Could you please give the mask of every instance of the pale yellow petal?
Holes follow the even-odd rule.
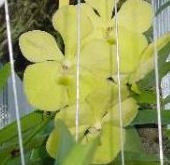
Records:
[[[136,82],[140,80],[148,73],[154,68],[154,43],[151,43],[142,53],[140,62],[138,67],[135,73],[133,74],[132,75],[130,79],[130,83]],[[156,41],[156,45],[157,51],[161,50],[164,46],[170,42],[170,33],[166,34],[161,37]]]
[[[20,36],[19,41],[19,45],[23,55],[24,55],[25,58],[32,62],[41,62],[49,60],[54,60],[59,61],[63,58],[63,54],[62,53],[58,47],[56,42],[53,36],[48,33],[44,31],[37,30],[33,30],[25,33]]]
[[[103,83],[103,80],[102,80],[98,77],[90,72],[90,71],[83,68],[80,68],[80,99],[82,100],[87,97],[87,95],[93,91],[94,91],[102,87]],[[99,82],[100,80],[100,83],[96,84],[96,82]]]
[[[127,0],[123,5],[118,13],[118,21],[119,25],[125,27],[130,30],[134,32],[142,33],[147,30],[148,30],[152,23],[153,14],[153,10],[151,4],[143,0]]]
[[[145,48],[146,48],[148,44],[147,40],[145,36],[141,34],[137,34],[129,31],[124,28],[120,27],[119,26],[119,31],[118,35],[119,39],[119,46],[120,64],[120,71],[122,74],[126,73],[130,73],[135,71],[138,66],[140,62],[141,56],[141,54]],[[116,54],[115,55],[116,57]]]
[[[68,94],[68,90],[67,86],[71,86],[73,81],[71,76],[67,78],[66,75],[64,80],[64,78],[61,71],[61,66],[59,63],[55,62],[44,62],[42,63],[34,64],[27,67],[24,73],[24,88],[26,96],[30,104],[36,108],[43,110],[54,111],[55,111],[69,104],[72,99]]]
[[[85,0],[87,4],[88,4],[95,9],[96,9],[101,17],[102,20],[107,22],[111,19],[114,6],[115,0]]]
[[[162,35],[156,42],[156,47],[157,51],[161,50],[169,41],[170,43],[170,33],[169,33]],[[144,60],[142,61],[149,59],[152,55],[153,57],[154,49],[154,43],[150,43],[152,44],[149,44],[145,51],[142,53],[142,57],[141,60]]]
[[[80,101],[84,101],[84,100],[88,95],[90,93],[97,90],[102,88],[105,81],[100,79],[101,78],[92,73],[88,70],[82,67],[80,67],[79,84],[80,89],[79,94],[80,96],[79,97]],[[69,88],[69,94],[72,99],[72,103],[75,104],[76,100],[76,93],[75,91],[77,90],[76,83],[76,66],[74,69],[73,75],[75,76],[74,81],[72,85],[72,88]],[[97,83],[94,82],[101,82],[99,83],[95,84]]]
[[[97,128],[101,128],[102,119],[106,112],[112,105],[117,103],[118,93],[118,89],[116,86],[115,88],[112,82],[106,81],[103,82],[99,80],[97,81],[93,81],[93,84],[95,84],[95,88],[94,86],[91,86],[91,92],[85,99],[80,102],[79,111],[79,125],[82,126],[86,126],[86,129],[93,126]],[[60,119],[64,120],[67,126],[75,133],[75,126],[76,104],[69,106],[63,109],[56,115],[56,119]],[[123,98],[129,94],[127,90],[127,86],[122,92],[122,98]],[[80,87],[80,92],[81,92],[83,88]],[[99,81],[101,82],[96,84],[95,82],[99,82]]]
[[[126,85],[129,80],[129,78],[131,74],[127,73],[120,73],[119,77],[121,84],[122,85]],[[118,83],[118,74],[116,73],[112,75],[112,79],[113,79],[115,83]]]
[[[88,70],[92,73],[96,74],[98,76],[104,77],[106,78],[110,76],[115,68],[115,61],[113,60],[114,46],[112,46],[104,40],[93,40],[88,43],[82,48],[80,61],[80,65]]]
[[[85,12],[86,14],[89,18],[93,24],[94,29],[92,34],[89,35],[86,39],[82,41],[82,44],[89,42],[92,40],[97,39],[105,39],[109,41],[113,41],[113,34],[109,33],[109,30],[107,29],[111,29],[112,26],[113,28],[114,23],[110,18],[109,21],[105,22],[102,19],[102,17],[98,16],[94,11],[92,7],[89,6],[91,5],[89,5],[85,3],[86,4],[82,4],[82,12]]]
[[[65,46],[65,55],[68,56],[75,56],[77,44],[78,27],[77,16],[78,15],[76,6],[69,5],[61,8],[55,13],[52,20],[54,28],[58,31],[59,31],[62,36],[64,40]],[[80,23],[81,39],[83,39],[89,35],[92,32],[93,28],[92,24],[90,20],[83,11],[81,13]]]
[[[60,8],[66,5],[69,5],[69,0],[59,0],[59,8]]]
[[[94,164],[107,164],[114,160],[120,151],[121,147],[121,140],[122,140],[120,136],[121,134],[121,130],[120,128],[113,125],[111,124],[113,123],[105,123],[103,126],[101,135],[100,140],[100,144],[97,149],[95,153],[95,154],[94,158],[92,162]],[[123,144],[125,141],[125,132],[123,129]]]
[[[85,3],[81,5],[81,12],[85,13],[87,16],[91,21],[94,27],[97,28],[99,25],[100,27],[101,21],[101,17],[98,16],[95,12],[91,6]]]
[[[80,102],[79,109],[79,136],[81,133],[81,137],[82,137],[87,129],[91,126],[92,126],[95,121],[94,120],[94,114],[92,110],[90,109],[89,105],[85,102],[81,103]],[[69,129],[73,136],[75,136],[76,128],[75,122],[76,118],[76,104],[69,106],[63,109],[58,113],[57,113],[55,117],[55,121],[57,121],[59,119],[63,121]]]
[[[57,129],[54,129],[50,134],[47,141],[46,145],[46,149],[49,155],[55,159],[57,155],[59,148],[59,144],[60,146],[59,142],[62,140],[60,139],[61,137]]]
[[[61,161],[61,157],[66,155],[62,155],[62,154],[66,154],[69,153],[65,150],[64,149],[64,153],[61,154],[61,153],[63,150],[63,145],[64,145],[70,149],[70,147],[72,147],[75,143],[74,139],[72,138],[71,134],[67,128],[64,122],[60,121],[56,121],[58,122],[55,122],[55,126],[51,133],[50,133],[46,142],[46,150],[51,157],[55,159],[56,159],[57,163],[58,162],[60,158]],[[70,141],[67,141],[68,140]]]
[[[102,88],[98,90],[92,92],[87,96],[86,100],[90,106],[93,110],[94,111],[96,111],[96,114],[97,118],[101,120],[105,114],[111,107],[115,106],[118,102],[118,86],[113,83],[109,81],[107,81],[106,84],[104,84]],[[129,92],[126,85],[122,85],[121,88],[121,94],[122,101],[127,98],[127,97],[129,94]]]
[[[136,102],[133,98],[128,98],[124,100],[123,100],[121,104],[122,116],[123,126],[126,126],[131,123],[136,116],[138,112],[138,106]],[[110,109],[109,113],[104,117],[103,121],[112,121],[114,125],[115,125],[119,126],[120,124],[120,115],[118,101],[117,103],[114,107]]]

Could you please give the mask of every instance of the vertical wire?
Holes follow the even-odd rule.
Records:
[[[160,36],[161,31],[160,33],[161,25],[159,20],[158,22],[158,27],[157,32]],[[160,1],[158,0],[157,3],[157,7],[158,9],[160,5]],[[157,17],[161,18],[161,15],[162,13]],[[154,8],[154,3],[153,6]]]
[[[168,10],[168,8],[166,8],[164,12],[164,17],[163,21],[167,22],[167,18],[168,14],[167,16]],[[163,29],[164,31],[163,30],[164,34],[166,30],[167,32],[168,27],[168,24],[166,23]],[[167,3],[166,2],[166,0],[164,0],[164,3],[163,4]],[[163,22],[162,23],[164,26]]]
[[[119,106],[118,106],[119,111],[120,131],[121,148],[121,164],[124,165],[125,165],[124,150],[123,135],[123,127],[122,112],[121,97],[122,99],[121,94],[121,88],[120,73],[120,60],[119,47],[119,43],[118,28],[118,11],[117,4],[118,0],[115,0],[115,5],[114,3],[115,7],[115,28],[116,44],[116,53],[117,67],[117,71],[118,87],[118,102]]]
[[[167,18],[168,30],[169,32],[170,26],[170,6],[168,6],[168,13]],[[167,0],[167,2],[168,2],[168,1]]]
[[[166,19],[166,23],[167,27],[166,32],[168,32],[169,28],[169,5],[166,9],[166,13],[165,17]],[[165,3],[167,2],[169,1],[165,1]]]
[[[163,152],[162,131],[162,127],[161,114],[160,101],[160,97],[159,80],[159,73],[158,62],[158,58],[157,45],[156,47],[157,43],[157,38],[158,38],[157,34],[156,23],[156,18],[154,15],[153,22],[153,33],[154,49],[154,56],[155,72],[156,88],[156,94],[157,110],[158,124],[158,128],[159,144],[159,153],[160,161],[160,165],[164,165]],[[152,0],[152,5],[154,8],[154,0]],[[155,7],[154,10],[155,12]]]
[[[77,0],[77,54],[76,69],[76,117],[75,115],[76,119],[75,123],[76,125],[76,141],[78,141],[79,135],[79,115],[80,103],[79,99],[80,101],[80,43],[81,45],[80,40],[80,33],[81,33],[80,29],[80,25],[81,11],[81,0]]]
[[[165,12],[164,10],[161,14],[161,18],[159,22],[160,22],[161,26],[161,36],[163,33],[166,25],[164,24],[163,26],[163,22],[164,18],[163,19]],[[160,5],[161,7],[164,3],[164,0],[162,0],[161,4]],[[165,8],[165,10],[166,10],[166,9]],[[159,36],[158,35],[158,37],[159,37]]]
[[[15,77],[14,62],[13,50],[11,34],[10,20],[9,13],[8,2],[9,1],[5,0],[5,13],[6,23],[7,33],[8,45],[9,55],[11,67],[12,84],[14,97],[15,109],[17,124],[17,128],[19,141],[19,145],[21,157],[21,164],[24,165],[25,165],[24,151],[23,146],[22,134],[21,127],[19,111],[18,100],[17,96],[16,81]]]

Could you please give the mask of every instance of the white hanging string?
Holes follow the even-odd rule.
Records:
[[[11,32],[10,21],[8,5],[8,1],[6,0],[5,1],[5,13],[6,21],[7,35],[8,43],[9,55],[11,67],[12,84],[14,97],[15,110],[16,116],[17,126],[18,136],[19,144],[21,159],[21,164],[24,165],[25,165],[24,153],[23,144],[22,135],[20,119],[19,110],[17,94],[16,83],[15,74],[14,65],[14,61],[13,50],[12,43]]]
[[[170,5],[167,10],[168,12],[167,17],[167,21],[168,27],[167,31],[169,31],[170,27]],[[167,2],[168,2],[168,1],[167,0]]]
[[[159,73],[158,62],[158,58],[157,41],[158,37],[156,26],[156,17],[154,17],[153,20],[153,33],[154,49],[154,59],[155,69],[155,73],[156,89],[156,94],[157,106],[157,110],[158,124],[158,128],[159,144],[159,153],[160,161],[160,165],[164,165],[164,161],[163,156],[164,158],[163,151],[162,130],[161,112],[160,103],[160,97],[159,80]],[[152,0],[152,5],[154,8],[154,0]]]
[[[168,21],[167,16],[168,18],[168,8],[166,8],[164,12],[164,16],[162,17],[166,18],[165,21],[167,22]],[[163,32],[167,31],[168,27],[168,24],[166,22],[165,25],[162,23],[163,27]],[[164,0],[163,4],[162,5],[166,3],[166,0]]]
[[[124,142],[123,133],[123,127],[122,112],[122,107],[121,103],[122,99],[121,94],[121,87],[120,72],[120,60],[119,45],[119,36],[118,31],[119,33],[118,28],[118,9],[117,4],[118,0],[115,0],[115,28],[116,44],[116,52],[117,68],[117,73],[118,89],[118,103],[119,117],[120,129],[120,133],[121,149],[121,165],[125,165],[124,150],[124,145],[123,140]]]
[[[81,0],[77,0],[77,54],[76,69],[76,116],[75,116],[76,118],[75,123],[76,121],[75,125],[76,123],[76,141],[78,141],[79,135],[79,117],[80,101],[80,43],[81,45],[80,40],[80,34],[81,36],[80,26],[81,10]]]
[[[158,21],[158,29],[157,29],[157,34],[159,34],[160,35],[161,31],[160,30],[161,29],[161,24],[160,24],[160,21]],[[157,8],[159,8],[159,7],[161,4],[160,4],[160,1],[158,0],[158,2],[157,2]],[[161,17],[161,15],[158,16]],[[161,14],[163,14],[161,13]],[[154,4],[153,4],[154,5]],[[154,6],[153,6],[154,7]]]

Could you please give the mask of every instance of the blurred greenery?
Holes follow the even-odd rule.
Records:
[[[10,74],[10,64],[8,63],[4,65],[0,70],[0,95],[2,91],[5,86],[7,81]]]

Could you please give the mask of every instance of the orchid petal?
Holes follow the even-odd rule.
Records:
[[[48,33],[44,31],[37,30],[33,30],[25,33],[20,36],[19,41],[20,48],[25,58],[32,62],[41,62],[45,61],[50,60],[60,61],[63,57],[63,55],[59,48],[58,47],[56,42],[53,36]]]
[[[90,40],[99,39],[107,39],[108,35],[108,33],[106,29],[108,29],[108,27],[112,27],[114,24],[115,23],[111,20],[107,21],[108,22],[103,22],[103,21],[100,16],[98,16],[90,5],[89,5],[85,3],[86,4],[82,4],[82,12],[85,12],[86,14],[89,18],[93,24],[94,29],[92,34],[90,34],[87,38],[82,41],[83,44],[87,44],[85,43],[92,41]],[[111,39],[112,41],[113,39],[113,35],[111,34],[112,35],[111,37],[109,36]]]
[[[94,114],[92,110],[90,109],[89,105],[85,102],[81,103],[80,102],[79,110],[80,108],[79,115],[79,135],[83,136],[85,132],[94,122]],[[76,110],[76,106],[75,104],[71,106],[69,106],[61,110],[60,111],[60,112],[56,114],[55,119],[56,122],[59,119],[64,121],[66,125],[69,129],[73,136],[75,136],[76,129],[75,120]]]
[[[96,117],[101,120],[105,114],[109,109],[117,104],[118,100],[118,86],[109,81],[105,81],[108,83],[102,85],[104,86],[100,89],[95,91],[96,92],[92,92],[87,96],[86,100],[93,111],[97,111],[96,112],[95,114],[99,117]],[[122,102],[129,94],[129,90],[128,92],[127,86],[123,85],[121,87],[121,92]]]
[[[123,101],[122,101],[121,105],[122,115],[123,126],[126,126],[133,121],[133,120],[136,116],[138,111],[138,106],[136,102],[133,98],[128,98]],[[110,121],[115,125],[119,126],[120,124],[120,118],[119,105],[117,104],[112,108],[111,108],[109,113],[104,117],[103,121]]]
[[[85,0],[87,4],[88,4],[92,7],[97,10],[99,14],[104,21],[109,21],[111,19],[114,6],[115,0],[99,0],[101,1],[97,0]]]
[[[54,28],[58,31],[59,31],[62,36],[64,40],[65,48],[65,56],[70,56],[74,57],[75,55],[76,48],[77,44],[77,32],[78,28],[77,19],[77,10],[75,6],[69,5],[61,8],[55,13],[52,20]],[[90,19],[86,16],[84,12],[81,12],[80,25],[81,35],[81,39],[83,39],[89,35],[92,32],[93,28]]]
[[[80,65],[88,70],[92,73],[102,77],[108,78],[111,74],[114,69],[115,65],[112,63],[113,61],[112,57],[113,59],[114,45],[113,47],[104,40],[93,40],[88,43],[82,48],[80,61]]]
[[[118,13],[118,21],[119,25],[125,27],[130,30],[134,32],[141,33],[146,32],[144,31],[148,30],[152,23],[153,14],[153,10],[151,4],[143,0],[127,0],[122,6],[119,12]]]
[[[95,153],[95,155],[92,163],[95,164],[107,164],[114,160],[120,151],[121,149],[121,141],[122,139],[120,137],[121,133],[121,129],[120,128],[115,126],[110,122],[106,123],[103,126],[100,138],[100,144],[97,149]],[[123,130],[122,129],[123,133],[123,144],[125,141],[125,131]],[[88,139],[88,134],[87,137]],[[92,134],[91,136],[93,136]]]
[[[59,8],[60,8],[66,5],[69,5],[69,0],[59,0]]]
[[[66,106],[67,105],[71,105],[75,103],[76,99],[76,71],[74,67],[68,68],[64,68],[66,67],[62,64],[55,62],[49,61],[28,66],[24,74],[24,83],[25,93],[31,105],[42,110],[55,111]],[[94,75],[91,74],[82,69],[81,68],[80,83],[80,101],[84,99],[91,91],[95,90],[96,86],[95,81],[97,81]]]
[[[156,42],[156,47],[157,51],[161,50],[169,41],[170,43],[170,33],[169,33],[162,35]],[[148,59],[152,56],[153,56],[154,51],[154,47],[155,43],[153,42],[150,44],[149,44],[145,51],[142,53],[142,59],[141,60],[143,61]]]
[[[75,144],[75,142],[69,131],[66,126],[62,121],[56,121],[55,123],[55,127],[49,135],[49,136],[46,143],[46,149],[49,155],[58,161],[58,162],[62,160],[63,159],[63,155],[68,153],[70,148]],[[63,145],[67,146],[69,148],[67,148],[68,150],[63,149]],[[62,154],[60,154],[61,152],[62,149]]]
[[[118,33],[119,41],[119,45],[120,63],[120,69],[121,73],[127,73],[134,72],[138,66],[141,58],[141,54],[143,50],[147,47],[148,44],[146,39],[144,35],[131,32],[125,29],[126,28],[119,27],[119,35]]]
[[[155,43],[154,42],[150,44],[149,45],[145,50],[145,51],[142,52],[141,59],[137,69],[135,73],[133,74],[132,75],[129,81],[130,81],[130,83],[136,82],[140,80],[148,73],[154,68],[154,47]],[[170,33],[166,34],[159,38],[156,42],[156,47],[157,51],[161,50],[164,46],[170,42]]]
[[[97,40],[97,39],[92,41],[92,40],[83,47],[81,53],[81,66],[85,67],[86,68],[90,71],[95,74],[100,75],[106,78],[116,73],[117,68],[116,59],[116,55],[115,46],[114,44],[110,45],[107,41],[103,40]],[[119,44],[120,64],[120,70],[122,74],[134,72],[140,61],[142,51],[146,48],[148,44],[146,39],[143,34],[138,34],[130,32],[123,28],[119,27]]]
[[[88,71],[84,70],[86,69],[81,68],[80,71],[80,100],[82,97],[82,101],[90,92],[97,90],[96,89],[100,88],[102,83],[100,84],[96,84],[93,82],[97,82],[101,80],[93,74],[92,74]],[[76,85],[76,82],[75,83]]]
[[[28,66],[24,74],[24,87],[25,93],[31,105],[42,110],[55,111],[67,105],[71,102],[72,98],[73,97],[68,95],[69,90],[68,90],[67,86],[71,86],[73,81],[71,76],[67,78],[68,77],[64,78],[68,81],[66,85],[65,82],[62,83],[62,79],[61,66],[59,63],[55,62],[42,62],[44,63],[39,63]]]
[[[105,81],[103,83],[102,81],[98,84],[94,84],[99,87],[93,88],[95,89],[90,91],[92,92],[80,103],[79,110],[79,126],[84,126],[84,128],[88,129],[89,127],[94,126],[97,128],[101,128],[101,122],[103,117],[106,112],[106,110],[112,106],[116,101],[115,100],[117,100],[117,95],[113,93],[113,90],[118,90],[113,87],[113,83]],[[64,121],[74,135],[75,131],[75,123],[76,105],[74,104],[75,105],[69,106],[63,109],[56,115],[56,119],[60,119]],[[128,93],[127,88],[125,92],[124,90],[123,96],[124,98],[125,93]],[[114,100],[114,95],[116,97]],[[107,96],[108,94],[109,96],[109,97]],[[114,101],[111,100],[113,99]]]
[[[93,25],[93,26],[98,27],[101,23],[100,18],[95,12],[93,9],[94,8],[89,7],[91,6],[85,3],[83,4],[81,4],[81,11],[86,14],[91,21]]]
[[[47,141],[46,145],[46,149],[49,155],[55,159],[57,154],[59,151],[58,152],[59,148],[59,144],[60,138],[61,138],[59,133],[57,129],[54,129],[50,134]]]

